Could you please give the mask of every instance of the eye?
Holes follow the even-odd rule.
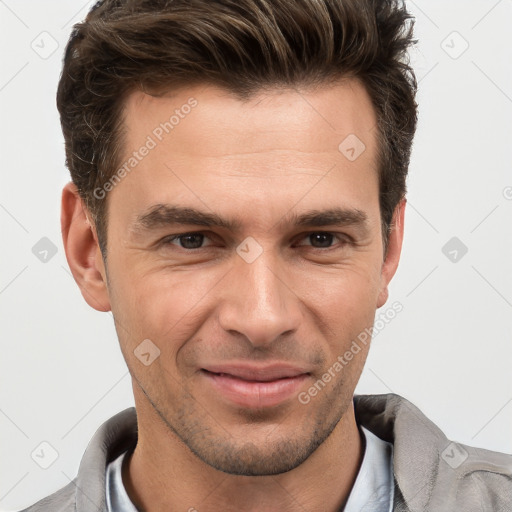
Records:
[[[309,240],[311,244],[297,244],[300,246],[310,246],[316,249],[328,249],[333,248],[333,243],[337,241],[341,242],[341,245],[345,245],[349,241],[345,238],[341,238],[334,233],[326,232],[313,232],[306,235],[302,240]]]
[[[199,249],[205,247],[209,247],[202,245],[205,239],[209,239],[204,233],[196,232],[186,233],[182,234],[174,235],[167,237],[162,240],[162,244],[167,245],[177,245],[182,248],[188,250]]]
[[[161,240],[161,245],[177,245],[179,248],[190,251],[201,249],[205,249],[213,246],[212,239],[203,232],[190,232],[167,236]],[[341,247],[350,243],[347,236],[342,237],[334,233],[328,232],[312,232],[302,236],[297,246],[301,247],[308,246],[314,249],[322,250],[335,249],[337,241]],[[210,241],[208,245],[203,245],[206,240]],[[308,243],[300,243],[302,240],[310,242]]]

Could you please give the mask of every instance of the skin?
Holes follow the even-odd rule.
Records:
[[[405,199],[396,208],[388,248],[384,255],[379,204],[375,113],[364,87],[353,78],[313,90],[281,89],[258,93],[245,103],[214,86],[198,86],[156,98],[136,91],[127,98],[124,112],[126,157],[143,144],[154,129],[192,96],[199,102],[109,194],[107,262],[103,262],[93,224],[72,183],[64,187],[62,203],[62,232],[69,265],[86,301],[98,311],[112,310],[121,347],[132,377],[139,431],[138,446],[123,468],[123,482],[134,504],[144,510],[253,511],[336,511],[345,504],[363,458],[364,444],[355,421],[352,398],[367,356],[369,343],[306,405],[293,396],[274,407],[244,408],[229,401],[214,390],[200,369],[212,364],[235,361],[292,363],[310,372],[300,391],[307,391],[350,346],[359,333],[372,326],[376,311],[388,300],[388,285],[396,270],[402,245]],[[240,223],[237,229],[169,224],[150,230],[137,227],[137,219],[158,204],[170,204],[199,209]],[[293,224],[293,215],[336,207],[363,212],[367,222],[306,228]],[[348,160],[337,147],[350,134],[356,134],[367,148],[355,161]],[[251,264],[240,257],[235,248],[250,235],[263,251]],[[146,367],[133,352],[147,338],[160,349],[160,355]],[[194,232],[205,237],[188,239],[169,240],[169,236]]]

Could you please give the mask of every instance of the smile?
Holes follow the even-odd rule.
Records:
[[[236,405],[247,408],[263,408],[276,406],[296,396],[305,381],[309,378],[309,374],[305,373],[275,378],[267,376],[256,379],[251,379],[222,372],[217,373],[202,369],[201,372],[207,380],[208,384],[225,399]]]

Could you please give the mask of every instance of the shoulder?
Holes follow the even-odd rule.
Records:
[[[497,452],[456,443],[451,441],[441,453],[440,467],[444,470],[438,473],[450,475],[449,482],[453,490],[455,504],[474,507],[467,510],[476,510],[477,505],[485,505],[487,510],[500,511],[512,511],[512,455]]]
[[[357,421],[381,438],[393,444],[393,468],[395,480],[400,492],[398,501],[409,507],[396,510],[427,510],[444,511],[463,510],[467,512],[486,510],[491,510],[499,512],[512,511],[512,455],[474,447],[454,442],[448,439],[442,431],[415,406],[405,398],[395,394],[359,395],[353,397]]]
[[[20,512],[75,512],[76,508],[75,500],[76,492],[76,487],[75,480],[69,483],[69,484],[52,494],[44,498]]]
[[[137,441],[137,420],[135,408],[131,407],[120,412],[103,423],[98,429],[90,441],[80,463],[77,476],[68,484],[56,492],[42,499],[20,512],[88,512],[93,507],[97,512],[105,509],[106,475],[107,464],[125,451],[134,447]]]

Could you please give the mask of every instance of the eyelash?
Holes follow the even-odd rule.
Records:
[[[313,235],[331,235],[343,246],[355,243],[348,235],[343,234],[343,235],[332,232],[324,231],[312,231],[302,235],[302,237],[298,240],[302,240]],[[168,245],[175,245],[171,243],[187,236],[202,235],[211,239],[206,232],[199,231],[197,232],[187,232],[169,236],[162,239],[161,244],[165,246]],[[337,248],[336,245],[324,248],[320,247],[314,247],[311,245],[304,245],[300,247],[309,247],[316,251],[326,252]],[[179,249],[190,252],[198,251],[202,249],[210,249],[212,246],[201,247],[190,249],[185,248],[178,245]]]

